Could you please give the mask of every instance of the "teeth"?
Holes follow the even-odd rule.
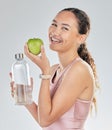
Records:
[[[59,42],[61,41],[52,37],[51,40],[55,42]]]

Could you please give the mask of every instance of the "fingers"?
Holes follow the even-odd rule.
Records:
[[[13,98],[14,96],[14,90],[15,92],[14,85],[14,81],[12,81],[10,83],[11,95]],[[9,75],[11,79],[12,80],[12,73],[10,71]]]
[[[41,47],[41,56],[35,56],[34,54],[30,53],[28,47],[26,43],[24,47],[24,52],[26,56],[32,60],[34,62],[36,61],[34,60],[39,60],[41,58],[45,58],[46,57],[45,50],[43,44]]]
[[[27,44],[27,42],[24,47],[24,51],[27,56],[28,56],[29,52]]]
[[[31,82],[31,86],[33,86],[33,78],[32,77],[30,78]]]
[[[41,47],[41,54],[39,55],[35,55],[29,52],[27,44],[25,44],[24,49],[24,51],[27,57],[33,62],[43,71],[45,67],[46,69],[46,65],[48,64],[48,59],[46,55],[45,50],[43,44]]]
[[[41,55],[45,56],[45,50],[43,44],[41,47]]]
[[[43,60],[44,58],[45,60],[46,56],[45,50],[43,44],[41,47],[41,56]]]
[[[12,80],[12,73],[10,71],[9,75]]]
[[[33,91],[33,78],[31,77],[30,79],[31,83],[30,88],[31,86],[31,91]]]
[[[27,44],[25,44],[24,48],[24,52],[27,57],[32,61],[35,62],[37,59],[38,61],[38,57],[31,53],[29,51]]]
[[[30,54],[27,44],[27,42],[24,46],[24,52],[27,57],[31,58],[33,56],[31,52]]]
[[[11,82],[10,83],[11,95],[13,98],[14,96],[15,90],[14,86],[14,82],[13,81]]]

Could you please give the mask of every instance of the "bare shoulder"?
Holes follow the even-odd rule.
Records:
[[[70,79],[71,77],[73,81],[74,79],[74,84],[78,83],[76,84],[79,86],[81,87],[79,88],[83,88],[83,90],[79,97],[80,99],[84,99],[89,100],[92,98],[94,91],[94,87],[95,83],[93,71],[90,65],[81,59],[82,60],[80,60],[74,64],[73,64],[71,68],[68,72],[66,78],[67,80],[68,76]],[[75,78],[72,78],[73,77]]]
[[[74,63],[70,69],[67,73],[66,77],[68,78],[69,77],[70,78],[75,77],[76,80],[74,80],[75,83],[77,79],[78,82],[79,81],[80,82],[81,80],[82,84],[82,86],[83,84],[86,88],[90,86],[93,86],[94,82],[94,76],[93,71],[90,65],[81,59],[82,60],[78,60],[75,64]]]
[[[85,74],[83,75],[87,75],[91,76],[89,75],[93,76],[93,72],[91,67],[88,63],[81,59],[82,60],[80,60],[73,65],[71,69],[71,71],[74,71],[82,75]]]

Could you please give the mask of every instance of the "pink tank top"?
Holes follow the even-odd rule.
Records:
[[[52,124],[47,127],[44,127],[43,130],[84,130],[84,124],[88,115],[90,107],[91,101],[79,99],[77,99],[73,106],[65,113],[56,121]],[[51,92],[51,99],[52,97],[55,93],[55,92],[58,87],[60,83],[62,78],[66,71],[68,71],[72,65],[76,62],[80,60],[80,58],[78,58],[76,59],[65,68],[59,76],[58,80],[56,80],[58,81],[54,83],[53,84],[52,79],[54,76],[59,66],[59,64],[57,67],[54,73],[54,74],[51,79],[51,84],[50,88]]]

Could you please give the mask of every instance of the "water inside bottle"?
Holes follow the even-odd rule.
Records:
[[[31,104],[32,103],[32,99],[31,101],[32,97],[32,91],[31,87],[27,85],[28,86],[20,84],[15,84],[15,97],[14,95],[15,99],[15,103],[16,105],[20,105]]]

